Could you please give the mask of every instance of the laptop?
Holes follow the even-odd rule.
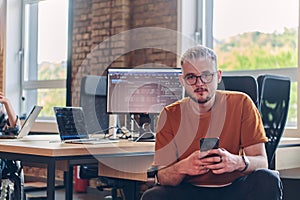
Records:
[[[28,135],[34,123],[43,107],[35,105],[30,112],[28,116],[25,120],[22,126],[17,135],[0,135],[0,139],[19,139],[23,138]]]
[[[94,144],[109,143],[118,142],[118,140],[112,140],[104,138],[96,137],[89,137],[85,120],[84,112],[82,108],[83,107],[53,107],[54,110],[58,128],[59,133],[61,141],[64,143],[86,144]]]

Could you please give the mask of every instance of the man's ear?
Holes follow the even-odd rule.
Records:
[[[179,75],[179,80],[182,86],[184,87],[184,79],[182,74]]]
[[[222,78],[222,71],[220,70],[217,71],[218,79],[218,84],[221,82]]]

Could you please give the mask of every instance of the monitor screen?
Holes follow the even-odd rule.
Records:
[[[160,113],[164,106],[168,105],[182,98],[184,94],[182,87],[179,80],[179,74],[181,74],[181,68],[152,68],[148,69],[134,68],[108,68],[107,88],[107,113]]]

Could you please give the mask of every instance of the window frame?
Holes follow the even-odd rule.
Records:
[[[67,89],[67,77],[65,79],[49,80],[37,80],[38,64],[37,62],[38,58],[38,40],[35,38],[38,38],[38,3],[44,0],[25,0],[22,4],[22,33],[21,48],[19,52],[21,59],[21,69],[20,67],[21,75],[21,86],[20,84],[22,98],[24,101],[24,92],[27,90],[35,91],[33,94],[36,96],[29,101],[25,101],[25,104],[21,103],[21,113],[27,113],[31,107],[37,103],[37,95],[39,89]],[[28,64],[28,72],[30,76],[29,80],[25,80],[25,70]],[[30,5],[29,10],[30,14],[28,19],[25,19],[27,5]],[[67,75],[68,77],[68,72],[69,56],[69,52],[66,59],[67,63]],[[26,59],[25,57],[27,52],[30,52],[28,60],[28,63],[26,63]],[[29,40],[26,39],[26,29],[28,32]],[[69,50],[69,46],[70,38],[68,37],[68,52]],[[26,42],[29,50],[24,49],[26,48]],[[68,3],[72,2],[72,0],[69,0]],[[70,24],[70,16],[68,16]],[[29,25],[26,24],[28,21]],[[68,36],[70,36],[69,32]],[[70,14],[70,7],[69,12]],[[32,50],[35,49],[35,51]]]
[[[202,39],[201,37],[202,44],[208,47],[213,49],[213,8],[214,0],[199,0],[198,4],[203,5],[196,7],[198,13],[203,13],[205,16],[195,16],[201,21],[198,25],[203,34]],[[300,25],[300,14],[298,16],[298,66],[293,68],[275,69],[250,70],[236,71],[227,71],[222,73],[225,75],[248,75],[250,74],[256,77],[260,74],[265,74],[269,73],[277,75],[284,75],[290,77],[292,82],[300,83],[300,50],[299,52],[300,44],[300,33],[299,29]],[[297,99],[298,97],[297,106],[298,111],[297,114],[297,118],[296,127],[286,127],[284,132],[284,136],[289,137],[300,137],[300,101],[299,103],[300,97],[300,84],[297,84]],[[298,11],[300,12],[300,5],[299,3]]]

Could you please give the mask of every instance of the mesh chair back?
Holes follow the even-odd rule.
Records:
[[[268,141],[265,145],[268,158],[269,168],[275,168],[272,162],[274,155],[279,143],[284,130],[287,118],[289,105],[290,95],[290,79],[289,77],[270,75],[260,75],[257,80],[258,80],[259,89],[260,93],[259,108],[266,133]]]
[[[223,76],[222,79],[221,83],[218,85],[218,89],[224,90],[237,91],[243,92],[247,94],[248,94],[258,108],[258,88],[256,79],[252,76],[248,75],[250,76]]]
[[[92,133],[98,132],[102,130],[106,133],[108,133],[109,121],[109,116],[106,111],[106,76],[97,76],[89,75],[82,78],[81,84],[80,97],[80,105],[84,110],[86,122],[89,134]]]
[[[108,133],[109,123],[109,116],[106,111],[106,104],[107,76],[97,76],[89,75],[82,78],[81,84],[80,99],[80,105],[84,110],[86,122],[88,130],[88,133],[94,133],[99,131],[104,130],[104,133]],[[81,178],[86,179],[95,178],[99,178],[103,184],[103,185],[96,187],[101,191],[105,188],[112,188],[112,198],[117,200],[117,189],[121,187],[121,181],[116,181],[112,178],[100,177],[98,175],[98,163],[93,164],[89,163],[87,164],[81,165],[79,174]]]

